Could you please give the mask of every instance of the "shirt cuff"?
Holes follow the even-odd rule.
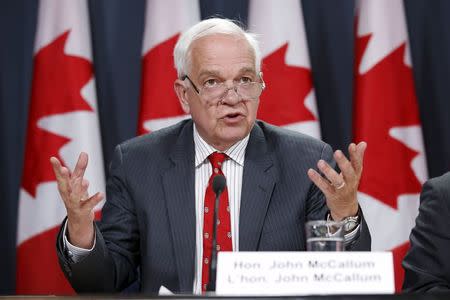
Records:
[[[352,243],[358,236],[358,235],[360,228],[360,224],[358,224],[353,230],[344,235],[344,245],[346,246]]]
[[[80,261],[84,258],[89,255],[91,251],[95,248],[96,243],[96,239],[95,232],[94,233],[94,243],[92,247],[93,248],[87,249],[81,248],[73,245],[68,241],[66,233],[67,225],[67,219],[66,221],[63,230],[63,239],[64,251],[66,256],[72,263],[76,263]]]

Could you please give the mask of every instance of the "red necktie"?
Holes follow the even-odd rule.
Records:
[[[212,174],[209,180],[205,195],[204,210],[203,243],[202,285],[202,290],[204,293],[209,282],[209,275],[213,241],[213,229],[215,202],[215,194],[212,187],[213,178],[217,175],[224,175],[221,168],[223,163],[227,158],[227,154],[215,152],[208,157],[212,166]],[[220,196],[217,220],[217,228],[216,247],[217,251],[232,251],[232,241],[230,219],[230,212],[227,187],[226,187]]]

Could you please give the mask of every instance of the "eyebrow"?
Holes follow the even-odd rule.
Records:
[[[199,75],[199,78],[206,76],[210,76],[210,75],[218,77],[222,77],[220,74],[220,72],[216,70],[204,70],[206,71],[202,71]],[[254,68],[250,67],[244,67],[240,69],[238,73],[240,74],[247,73],[251,73],[256,74],[256,70]]]
[[[200,78],[202,77],[209,76],[213,75],[212,76],[220,77],[219,74],[219,72],[214,70],[205,70],[200,73],[198,77]]]
[[[242,68],[240,71],[240,73],[252,73],[256,74],[256,72],[255,68],[252,68],[248,67],[246,68]]]

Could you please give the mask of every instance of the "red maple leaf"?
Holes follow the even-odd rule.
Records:
[[[177,73],[173,66],[173,59],[172,52],[180,34],[177,34],[172,37],[157,45],[147,52],[143,58],[142,67],[141,102],[138,130],[138,134],[143,134],[148,132],[144,127],[144,122],[148,120],[168,117],[179,116],[184,114],[174,90],[173,83],[177,77]]]
[[[311,121],[316,120],[315,116],[305,107],[305,98],[313,87],[310,69],[296,66],[290,66],[285,63],[285,57],[288,46],[287,42],[271,54],[264,58],[262,63],[263,77],[266,84],[266,88],[261,95],[260,107],[258,113],[258,118],[268,122],[279,126],[302,121]]]
[[[28,193],[35,197],[37,183],[49,181],[54,181],[55,179],[49,160],[50,156],[56,156],[61,160],[58,154],[60,148],[70,141],[68,138],[54,134],[38,127],[38,121],[44,117],[74,111],[92,111],[91,107],[83,99],[80,92],[81,88],[90,80],[93,75],[92,65],[88,60],[78,57],[65,54],[64,47],[70,31],[66,31],[49,44],[41,49],[35,56],[34,63],[33,79],[29,112],[26,145],[22,186]],[[76,128],[77,124],[71,124]]]
[[[368,144],[364,162],[364,170],[361,180],[359,190],[375,198],[396,209],[398,196],[402,194],[420,193],[421,185],[411,167],[411,163],[418,153],[389,135],[389,130],[395,127],[420,125],[419,113],[411,68],[404,64],[405,43],[393,51],[363,75],[356,71],[355,85],[354,136],[356,141],[365,140]],[[363,54],[372,35],[368,35],[357,39],[356,44],[356,68],[359,67]]]

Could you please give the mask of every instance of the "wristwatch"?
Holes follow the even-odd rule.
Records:
[[[344,225],[343,226],[345,233],[348,233],[354,230],[359,224],[360,220],[359,215],[355,215],[357,216],[349,216],[343,219],[342,221]]]
[[[346,217],[339,222],[342,222],[343,223],[343,227],[345,234],[346,234],[352,231],[359,225],[360,221],[360,213],[358,209],[358,212],[356,216],[350,216]],[[328,213],[327,220],[330,221],[334,221],[332,217],[331,218],[331,213]]]

